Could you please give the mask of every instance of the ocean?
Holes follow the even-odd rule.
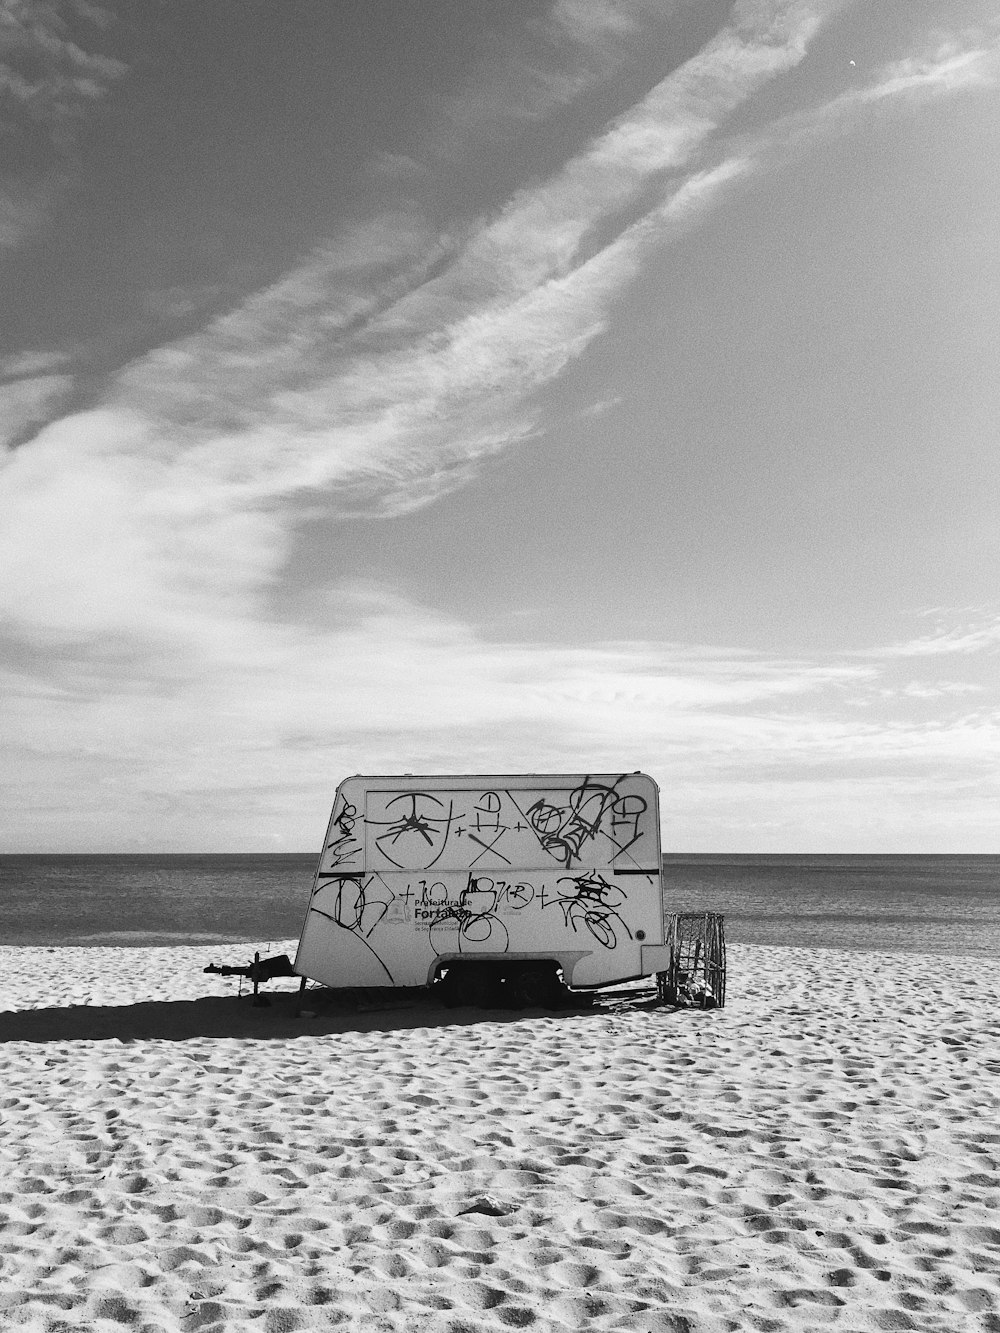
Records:
[[[664,857],[668,910],[723,912],[728,942],[1000,957],[1000,855],[695,855],[677,854]],[[99,945],[140,946],[282,940],[299,935],[317,857],[313,854],[157,855],[97,855],[27,854],[0,856],[0,943],[27,945]]]

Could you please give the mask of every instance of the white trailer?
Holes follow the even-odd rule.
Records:
[[[671,951],[665,935],[657,785],[646,773],[635,773],[562,775],[352,776],[338,787],[294,963],[294,973],[330,988],[444,985],[445,998],[455,1003],[489,1002],[501,987],[513,1003],[547,1002],[562,983],[585,989],[668,971]]]

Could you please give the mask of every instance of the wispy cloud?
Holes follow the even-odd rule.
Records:
[[[761,149],[795,149],[801,140],[825,132],[853,116],[871,115],[871,108],[885,101],[938,97],[977,88],[995,88],[1000,82],[1000,28],[974,29],[959,36],[936,39],[922,52],[892,60],[874,69],[868,79],[855,88],[849,88],[832,99],[776,120],[760,139]]]
[[[664,40],[676,11],[684,6],[667,0],[557,0],[546,15],[532,17],[525,25],[513,30],[489,29],[481,40],[481,53],[460,89],[439,96],[429,116],[420,151],[421,159],[461,160],[480,142],[509,138],[525,126],[580,100],[585,94],[612,78],[634,59],[637,40]],[[406,175],[419,165],[411,158],[397,159],[395,169]]]
[[[176,626],[216,596],[225,605],[267,587],[284,557],[294,516],[283,520],[279,504],[292,495],[339,488],[349,507],[368,494],[388,513],[411,507],[463,479],[477,459],[524,437],[531,427],[523,407],[530,393],[551,380],[601,332],[608,305],[633,276],[646,248],[685,226],[741,172],[739,161],[692,174],[695,154],[737,105],[763,84],[801,59],[831,2],[821,7],[775,3],[722,32],[546,183],[520,192],[500,214],[460,236],[443,237],[413,213],[388,214],[316,251],[310,262],[195,336],[146,356],[114,380],[101,410],[55,423],[8,461],[3,473],[5,610],[24,626],[41,621],[44,634],[159,624]],[[54,569],[37,538],[54,524],[75,553],[72,570]]]
[[[331,589],[300,624],[265,622],[234,607],[206,634],[156,643],[106,635],[99,653],[82,644],[44,651],[44,671],[30,645],[3,678],[11,800],[35,809],[22,837],[53,836],[44,814],[53,801],[67,808],[57,832],[63,846],[127,845],[131,828],[147,846],[267,846],[274,827],[285,829],[295,846],[312,846],[336,777],[353,770],[461,771],[648,767],[663,785],[666,828],[682,817],[690,829],[713,824],[716,849],[729,836],[760,846],[761,825],[773,819],[777,838],[796,820],[819,841],[868,836],[874,800],[883,808],[906,806],[905,830],[932,819],[952,820],[952,800],[960,786],[966,814],[996,796],[995,752],[1000,736],[1000,709],[994,696],[975,711],[919,699],[920,716],[852,711],[855,698],[878,699],[892,669],[878,660],[846,662],[839,656],[775,659],[762,654],[650,642],[573,645],[493,640],[463,622],[408,602],[382,587],[356,584]]]
[[[639,245],[649,242],[651,227],[677,216],[681,199],[693,200],[693,189],[668,176],[684,169],[722,121],[757,88],[801,59],[820,14],[799,4],[770,6],[758,34],[749,24],[726,29],[546,183],[518,193],[501,213],[463,236],[441,237],[414,214],[385,216],[319,250],[309,264],[202,333],[140,361],[112,387],[108,403],[148,414],[168,428],[184,427],[201,436],[272,423],[286,461],[296,450],[307,456],[305,485],[342,480],[346,458],[354,469],[360,453],[370,455],[373,473],[383,476],[393,440],[404,461],[416,447],[427,458],[434,453],[427,438],[408,435],[433,419],[443,453],[449,454],[448,428],[487,395],[494,405],[517,400],[555,374],[601,330],[607,301],[633,273]],[[650,226],[630,231],[629,211],[662,178],[662,198],[650,201]],[[292,469],[284,468],[285,485],[296,485]],[[407,485],[413,474],[403,461]]]
[[[907,698],[937,700],[947,697],[984,693],[984,686],[968,682],[949,682],[926,684],[912,680],[897,692]]]
[[[519,193],[499,215],[461,236],[443,236],[413,213],[387,214],[317,250],[310,262],[188,340],[152,352],[115,379],[101,413],[56,424],[30,448],[49,462],[43,470],[24,451],[7,465],[7,483],[23,501],[24,488],[52,487],[51,513],[66,482],[87,470],[93,498],[113,505],[106,526],[161,531],[162,566],[194,549],[201,565],[217,550],[227,575],[231,572],[229,532],[236,525],[262,536],[256,557],[246,542],[247,581],[270,579],[287,540],[273,506],[293,493],[339,487],[349,508],[368,494],[388,513],[411,507],[460,482],[479,458],[526,436],[532,426],[522,407],[533,391],[553,378],[601,332],[609,303],[634,276],[645,252],[690,224],[779,146],[802,130],[794,118],[707,166],[708,150],[735,108],[768,80],[799,62],[835,3],[744,6],[737,19],[547,182]],[[884,70],[873,84],[810,113],[814,127],[864,100],[910,90],[914,79],[950,89],[942,70],[984,68],[986,48],[940,48],[917,68]],[[615,9],[572,6],[552,22],[578,22],[586,29],[635,22]],[[134,546],[143,551],[158,543],[149,536]],[[236,511],[258,510],[253,522]]]
[[[956,36],[947,36],[929,45],[927,51],[910,55],[886,65],[879,71],[879,76],[869,87],[858,94],[860,98],[871,101],[907,93],[958,91],[965,88],[994,86],[1000,77],[1000,27],[991,29],[975,29]]]
[[[608,304],[634,275],[645,250],[668,239],[754,167],[768,145],[768,136],[707,168],[699,161],[732,111],[764,83],[801,60],[824,18],[841,6],[826,4],[779,3],[739,7],[734,21],[546,183],[520,192],[498,216],[462,236],[443,237],[412,212],[384,216],[317,251],[309,263],[195,336],[139,360],[110,386],[104,411],[117,419],[108,431],[114,447],[78,450],[104,471],[118,458],[130,485],[139,474],[162,495],[154,508],[176,515],[192,505],[162,500],[163,491],[181,487],[215,494],[201,517],[242,505],[263,506],[297,490],[346,487],[351,506],[367,492],[392,512],[459,482],[476,459],[523,437],[531,427],[520,408],[532,391],[554,377],[601,332]],[[603,27],[632,30],[639,10],[629,7],[575,4],[555,9],[554,26],[576,25],[582,41]],[[45,448],[74,452],[77,432],[88,439],[109,420],[104,414],[93,421],[66,421]],[[890,70],[874,85],[881,92],[910,87]],[[938,64],[962,58],[952,49],[937,52]],[[920,77],[933,79],[935,66],[924,66]],[[269,555],[283,544],[268,538]]]
[[[72,391],[74,382],[71,375],[49,374],[40,375],[22,375],[0,378],[0,448],[31,437],[59,408],[68,398]]]
[[[960,624],[940,624],[933,632],[887,646],[880,652],[884,658],[912,658],[950,656],[956,655],[960,656],[1000,651],[1000,616],[983,613],[972,620],[966,619]]]
[[[82,29],[91,39],[112,22],[108,11],[88,0],[71,0],[67,5],[48,0],[4,0],[0,7],[0,31],[3,37],[3,58],[0,62],[0,90],[8,106],[18,106],[58,144],[65,144],[73,132],[72,127],[89,104],[104,97],[110,85],[126,72],[125,64],[113,56],[84,48],[78,39]]]
[[[819,7],[792,4],[771,6],[724,30],[546,183],[519,192],[499,215],[462,235],[443,236],[412,212],[384,216],[318,250],[310,263],[194,337],[140,360],[120,378],[108,401],[191,437],[219,436],[219,460],[232,450],[232,437],[245,431],[247,452],[271,460],[259,473],[259,485],[281,492],[330,485],[381,493],[390,511],[411,503],[421,469],[431,478],[466,476],[464,464],[526,435],[519,404],[555,375],[602,331],[608,304],[634,275],[645,250],[676,235],[680,222],[724,197],[725,189],[754,169],[771,165],[796,142],[870,102],[919,90],[952,91],[958,68],[981,79],[991,67],[992,47],[940,48],[931,56],[886,67],[871,84],[771,127],[752,141],[725,142],[726,120],[760,86],[800,61],[834,3]]]
[[[54,351],[26,350],[0,360],[0,382],[38,377],[60,371],[68,366],[70,359],[66,353]]]
[[[993,69],[988,46],[940,50],[919,68],[903,62],[878,73],[873,83],[756,134],[729,138],[736,109],[803,58],[836,2],[737,5],[733,22],[545,182],[520,190],[498,214],[447,234],[414,209],[385,214],[318,247],[307,263],[193,336],[148,354],[112,380],[98,409],[53,421],[5,461],[0,476],[0,607],[21,665],[8,676],[10,757],[32,764],[28,803],[83,801],[74,829],[105,839],[135,821],[147,846],[154,813],[166,845],[181,845],[199,805],[214,811],[222,844],[265,799],[298,829],[292,801],[326,802],[315,775],[367,767],[452,768],[644,764],[686,791],[725,786],[737,811],[740,788],[766,770],[776,810],[790,782],[803,791],[822,766],[840,782],[864,763],[894,779],[937,764],[940,778],[919,774],[923,796],[961,770],[987,790],[981,771],[1000,728],[990,706],[955,713],[962,691],[912,677],[914,659],[982,653],[998,642],[996,626],[944,632],[848,659],[786,660],[657,644],[551,645],[490,642],[471,627],[373,590],[341,587],[312,609],[270,603],[304,502],[320,500],[335,511],[400,512],[459,484],[486,455],[526,439],[534,428],[530,400],[601,334],[612,305],[652,249],[679,235],[802,137],[888,97],[969,85]],[[596,46],[600,32],[641,33],[641,9],[577,3],[557,5],[549,22],[573,28],[578,44]],[[52,408],[66,384],[25,360],[26,375],[6,387],[23,423]],[[935,703],[909,688],[941,691],[934,717],[894,716],[892,689],[912,708]],[[891,674],[905,658],[905,681]]]
[[[87,0],[59,4],[52,0],[0,0],[0,118],[8,163],[19,164],[0,173],[0,247],[14,247],[41,222],[54,197],[67,179],[79,127],[88,112],[126,72],[125,64],[112,55],[93,49],[98,34],[110,25],[110,15],[104,8]]]

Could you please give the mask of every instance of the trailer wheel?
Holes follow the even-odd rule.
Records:
[[[512,966],[507,970],[504,989],[507,993],[507,1002],[511,1008],[557,1008],[565,991],[559,980],[555,964],[548,962],[528,962],[517,966]]]
[[[472,1007],[489,1008],[496,1007],[500,1001],[500,976],[494,965],[470,962],[450,964],[443,982],[443,1000],[447,1007]]]

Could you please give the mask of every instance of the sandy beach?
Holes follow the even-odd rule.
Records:
[[[984,959],[731,946],[727,1009],[711,1012],[665,1010],[635,995],[560,1014],[450,1011],[411,1001],[313,1007],[299,1016],[295,981],[271,985],[272,1007],[254,1009],[235,981],[202,973],[207,961],[244,961],[246,945],[173,949],[0,949],[0,1328],[267,1331],[342,1327],[377,1330],[637,1330],[641,1333],[839,1329],[1000,1330],[1000,977]]]

